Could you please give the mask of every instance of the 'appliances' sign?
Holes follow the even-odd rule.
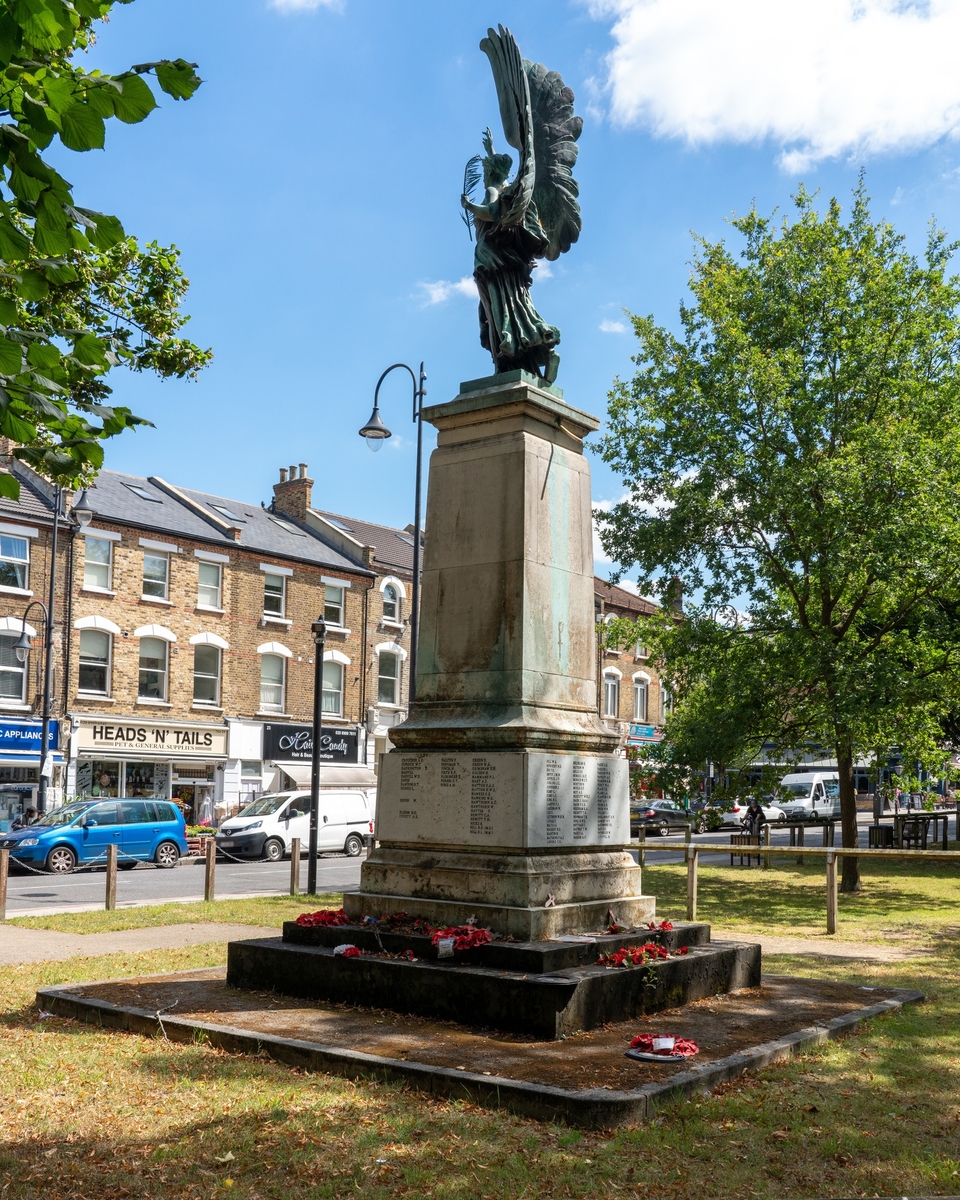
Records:
[[[312,762],[313,752],[312,728],[292,725],[266,724],[264,728],[263,741],[263,757],[267,760]],[[356,727],[324,728],[322,732],[320,754],[320,762],[355,763],[359,762],[359,739]]]
[[[0,720],[0,750],[33,753],[40,754],[42,725],[41,721],[7,720]],[[59,722],[52,719],[49,724],[48,737],[48,750],[55,750],[59,749]]]
[[[161,726],[146,724],[111,722],[83,723],[76,735],[78,752],[104,752],[155,755],[178,759],[200,757],[226,757],[227,741],[227,729],[192,726]]]

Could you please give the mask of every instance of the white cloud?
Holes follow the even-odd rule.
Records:
[[[960,0],[723,0],[588,0],[594,17],[613,19],[614,50],[608,55],[605,86],[613,119],[623,125],[642,125],[658,136],[681,138],[691,143],[777,141],[781,147],[780,165],[797,173],[819,159],[914,149],[960,133],[960,72],[956,67],[956,49],[960,42]]]
[[[549,263],[545,260],[537,260],[534,265],[536,273],[534,277],[535,282],[549,279],[554,277],[554,272]]]
[[[627,332],[627,325],[623,322],[618,320],[604,319],[599,326],[600,331],[607,333],[623,333]]]
[[[455,282],[443,280],[432,282],[424,282],[419,285],[423,291],[425,303],[429,305],[444,303],[454,296],[459,295],[474,299],[478,296],[475,282],[472,275],[467,275]]]
[[[314,11],[321,8],[325,8],[337,11],[342,10],[344,0],[270,0],[270,7],[283,12],[301,12]]]

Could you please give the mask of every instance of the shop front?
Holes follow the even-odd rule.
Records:
[[[0,831],[8,830],[13,819],[28,807],[36,807],[41,768],[41,748],[42,721],[0,717]],[[54,720],[49,723],[48,750],[52,759],[52,773],[48,790],[48,801],[50,808],[59,803],[62,793],[63,757],[59,750],[59,722]]]
[[[311,787],[313,748],[312,726],[268,723],[263,726],[263,766],[265,778],[272,771],[272,778],[266,790],[280,790]],[[324,725],[320,745],[321,787],[352,786],[374,786],[376,781],[373,772],[366,767],[361,728],[355,725],[332,726]]]
[[[80,716],[76,719],[71,748],[71,775],[67,788],[77,797],[140,797],[172,799],[180,805],[188,823],[213,822],[218,785],[227,751],[227,729],[225,725],[199,724],[151,724],[141,720],[105,719]]]

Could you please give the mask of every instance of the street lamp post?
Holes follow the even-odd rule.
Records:
[[[308,861],[308,894],[315,895],[317,890],[318,830],[319,818],[320,758],[322,728],[322,685],[323,663],[326,633],[326,624],[322,615],[311,626],[315,643],[314,701],[313,714],[311,790]]]
[[[25,665],[32,645],[26,621],[31,610],[36,607],[43,612],[45,650],[46,650],[43,684],[42,715],[40,756],[40,773],[38,791],[37,806],[40,813],[46,812],[48,773],[47,759],[49,739],[52,626],[49,607],[39,600],[30,601],[23,613],[21,634],[14,646],[17,660]]]
[[[416,671],[418,644],[421,547],[421,488],[422,466],[422,419],[423,399],[426,394],[424,365],[421,361],[418,378],[411,367],[404,363],[393,364],[382,373],[376,385],[373,411],[367,424],[359,430],[359,434],[366,439],[368,447],[375,452],[379,450],[383,441],[393,435],[384,424],[380,416],[378,400],[380,388],[386,376],[396,369],[404,369],[408,371],[413,382],[413,419],[417,424],[413,570],[409,694],[409,702],[414,701],[416,689]]]

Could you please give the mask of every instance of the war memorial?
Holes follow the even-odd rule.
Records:
[[[344,895],[343,910],[305,913],[275,937],[229,943],[227,968],[42,989],[40,1007],[101,1025],[257,1054],[310,1070],[399,1081],[419,1089],[585,1126],[606,1127],[650,1118],[657,1107],[788,1056],[920,997],[918,992],[761,975],[760,946],[749,942],[713,942],[707,924],[661,922],[629,843],[629,766],[597,713],[590,477],[582,441],[600,423],[566,399],[557,385],[559,330],[542,319],[530,299],[533,264],[568,251],[581,232],[574,168],[581,125],[561,76],[523,59],[512,35],[501,26],[480,43],[493,68],[504,135],[519,161],[495,150],[491,131],[465,173],[462,206],[475,247],[481,342],[493,357],[493,374],[462,383],[457,397],[423,410],[439,434],[430,469],[415,701],[381,763],[374,848],[362,866],[360,888]],[[483,198],[471,198],[482,176]]]

